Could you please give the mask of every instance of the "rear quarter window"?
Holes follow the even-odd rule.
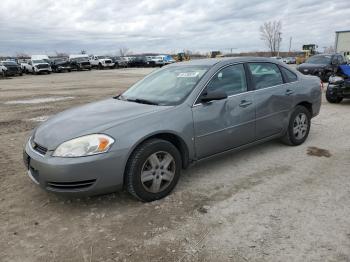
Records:
[[[297,75],[288,69],[284,67],[280,67],[281,70],[284,75],[285,81],[287,83],[294,82],[298,80]]]

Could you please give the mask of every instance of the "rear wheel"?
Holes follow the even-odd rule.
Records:
[[[292,114],[291,115],[289,123],[288,128],[285,134],[282,138],[282,140],[285,144],[290,145],[296,146],[302,144],[307,139],[311,125],[311,114],[308,109],[303,106],[298,105],[300,106],[296,106]]]
[[[128,192],[137,198],[143,201],[148,202],[163,198],[169,194],[177,184],[181,170],[181,157],[179,152],[174,145],[167,141],[159,139],[151,139],[140,145],[133,153],[128,162],[125,175],[125,181]]]

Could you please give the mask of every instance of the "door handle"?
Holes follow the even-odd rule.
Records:
[[[294,91],[290,89],[287,89],[285,93],[286,95],[290,95],[294,93]]]
[[[239,106],[244,108],[247,107],[252,104],[252,101],[242,100],[239,105]]]

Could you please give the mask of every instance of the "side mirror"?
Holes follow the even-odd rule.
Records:
[[[222,100],[227,98],[227,94],[225,92],[221,91],[210,91],[203,93],[200,97],[200,101],[204,103],[205,103],[216,100]]]

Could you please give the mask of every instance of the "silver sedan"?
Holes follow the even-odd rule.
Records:
[[[24,149],[24,161],[30,178],[43,189],[52,192],[77,195],[81,194],[90,195],[111,192],[124,188],[134,196],[143,201],[152,201],[166,196],[173,190],[179,179],[181,170],[196,162],[221,153],[238,150],[273,139],[279,138],[288,145],[300,145],[305,141],[309,133],[312,118],[319,113],[321,102],[320,80],[313,76],[305,76],[274,59],[260,58],[231,58],[229,59],[208,59],[177,63],[162,68],[152,73],[118,96],[68,110],[49,119],[33,131]]]

